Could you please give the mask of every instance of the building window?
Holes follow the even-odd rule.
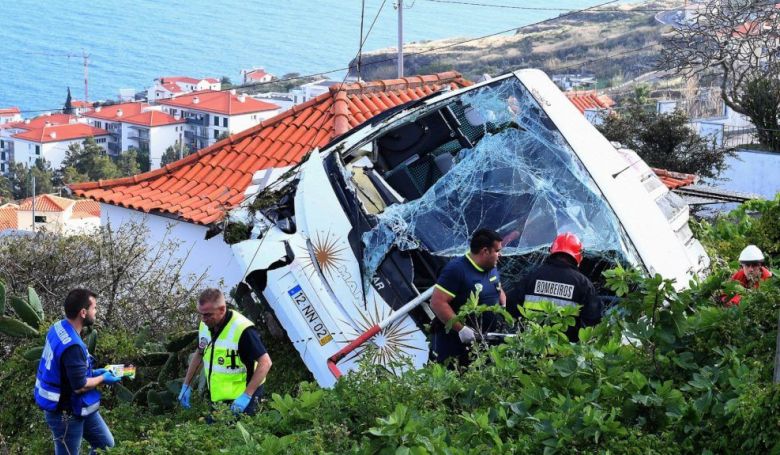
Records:
[[[5,161],[7,160],[7,157],[6,152],[0,152],[0,160]]]
[[[1,149],[5,148],[5,144],[3,140],[0,140],[0,149]]]
[[[220,132],[219,131],[215,129],[213,132],[214,139],[218,139],[218,138],[220,134]]]
[[[95,122],[95,127],[100,128],[102,128],[102,122],[98,121]]]
[[[5,173],[7,169],[5,163],[1,163],[3,164],[0,164],[0,172],[1,172]]]
[[[219,117],[217,116],[212,117],[214,118],[214,126],[219,126]]]
[[[36,215],[34,218],[34,222],[37,223],[45,223],[47,222],[47,218],[46,216]]]
[[[228,126],[228,118],[226,117],[224,118],[223,119],[223,127],[227,128]]]
[[[40,145],[35,145],[35,153],[36,155],[40,155]]]

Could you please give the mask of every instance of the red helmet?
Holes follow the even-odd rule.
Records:
[[[557,235],[550,248],[550,253],[565,253],[572,257],[576,262],[578,267],[582,260],[582,243],[575,234],[568,232]]]

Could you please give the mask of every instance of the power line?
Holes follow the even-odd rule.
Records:
[[[593,10],[594,8],[598,8],[615,3],[620,0],[611,0],[586,8],[578,10],[573,10],[555,17],[545,19],[532,23],[514,27],[480,36],[466,39],[448,44],[414,52],[405,53],[406,56],[413,56],[425,54],[436,51],[456,47],[465,44],[483,39],[521,30],[528,27],[536,26],[557,20],[572,15]],[[349,71],[354,66],[348,66],[298,76],[278,79],[272,81],[255,83],[243,85],[237,88],[244,89],[249,89],[277,83],[316,77],[343,71]],[[397,56],[388,57],[388,58],[362,63],[362,67],[373,66],[397,60]],[[19,113],[42,113],[62,110],[58,108],[31,110],[23,110]],[[378,13],[375,17],[363,42],[365,42],[378,17]],[[218,91],[229,91],[233,88],[226,88]],[[383,7],[386,0],[382,4]]]

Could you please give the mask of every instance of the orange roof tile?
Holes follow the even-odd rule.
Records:
[[[70,206],[74,204],[74,200],[65,198],[50,194],[43,194],[35,197],[35,210],[43,212],[61,212],[67,210]],[[28,198],[19,202],[19,211],[31,211],[33,207],[33,198]]]
[[[121,122],[145,126],[152,127],[176,124],[185,122],[185,119],[178,119],[164,112],[155,110],[150,110],[127,117],[122,117]]]
[[[0,208],[0,231],[8,229],[17,229],[18,225],[17,208],[13,206],[9,206]]]
[[[26,129],[28,130],[41,128],[48,125],[57,125],[68,124],[72,121],[76,120],[75,116],[68,114],[52,114],[50,115],[41,115],[32,119],[26,119],[21,121],[9,123],[3,126],[10,128],[15,128]]]
[[[17,107],[11,107],[7,108],[0,108],[0,116],[11,116],[15,115],[20,114],[20,109]]]
[[[311,150],[324,145],[375,115],[386,110],[445,88],[455,89],[472,85],[457,72],[447,72],[434,75],[409,77],[401,79],[334,85],[328,92],[277,115],[248,130],[241,132],[157,170],[134,176],[113,180],[69,185],[76,195],[115,205],[146,212],[172,214],[183,220],[204,225],[221,220],[226,211],[244,200],[244,193],[256,171],[273,167],[282,167],[296,163]]]
[[[92,103],[88,102],[89,101],[78,100],[75,100],[71,101],[71,106],[74,108],[90,108],[92,107]]]
[[[604,94],[598,94],[594,91],[570,91],[564,93],[567,97],[578,109],[582,114],[588,109],[608,109],[615,105],[615,102],[608,96]]]
[[[81,123],[75,123],[71,124],[57,125],[41,127],[43,128],[32,129],[13,135],[12,137],[39,143],[46,143],[100,136],[109,134],[109,132],[103,129],[93,127],[89,125]]]
[[[148,107],[148,104],[140,102],[130,102],[97,107],[91,111],[84,114],[85,117],[95,118],[117,122],[122,121],[127,117],[140,114],[144,108]]]
[[[101,214],[100,205],[97,201],[91,200],[79,200],[75,202],[73,209],[72,217],[77,218],[100,217]]]
[[[237,115],[279,109],[277,105],[259,100],[243,95],[233,94],[228,91],[216,91],[207,90],[196,92],[170,99],[159,100],[158,103],[171,106],[221,114],[226,115]]]
[[[697,175],[676,172],[657,168],[652,168],[655,173],[664,184],[671,190],[675,189],[695,183],[698,179]]]

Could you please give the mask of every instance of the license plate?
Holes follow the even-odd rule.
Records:
[[[334,338],[322,321],[316,310],[306,296],[303,291],[300,285],[296,285],[293,289],[288,290],[288,294],[292,299],[320,345],[324,346]]]

